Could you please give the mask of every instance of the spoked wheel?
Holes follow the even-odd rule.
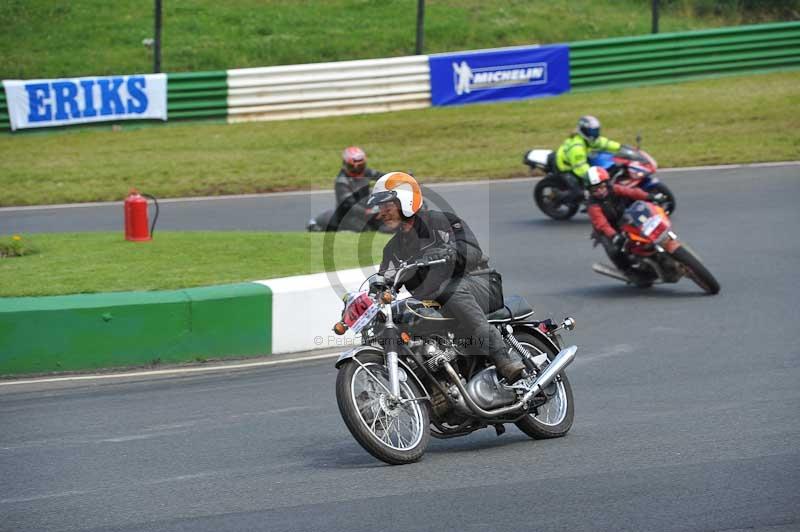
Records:
[[[401,402],[391,401],[388,371],[379,355],[360,357],[361,366],[357,361],[351,361],[341,368],[337,376],[336,389],[337,401],[342,418],[353,436],[364,449],[380,460],[393,465],[409,463],[420,460],[430,440],[428,406],[425,402],[413,399],[425,396],[410,376],[405,382],[400,381]]]
[[[535,187],[533,194],[535,203],[542,212],[553,219],[560,220],[566,220],[572,217],[578,211],[579,205],[574,203],[566,203],[562,201],[563,195],[570,190],[566,184],[552,177],[546,177],[538,182]]]
[[[696,284],[708,294],[712,295],[720,292],[720,285],[713,275],[702,263],[700,260],[690,249],[683,245],[672,252],[672,256],[683,265],[687,276]]]
[[[548,399],[544,405],[538,407],[535,413],[531,413],[515,423],[518,428],[534,439],[546,439],[564,436],[571,428],[574,417],[574,403],[572,389],[566,374],[562,372],[552,383],[545,388],[544,392]],[[554,358],[558,354],[549,346],[545,345],[542,341],[527,333],[514,333],[517,339],[534,357],[535,362],[541,367],[545,362]]]

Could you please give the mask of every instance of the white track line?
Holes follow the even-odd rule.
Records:
[[[160,204],[206,201],[292,196],[329,194],[333,191],[323,189],[293,191],[253,194],[231,195],[179,198],[166,198],[158,200]],[[785,166],[800,166],[800,161],[786,161],[783,162],[749,163],[724,165],[671,168],[658,169],[660,173],[745,168],[774,167]],[[122,201],[114,202],[98,202],[10,207],[0,207],[0,212],[28,211],[56,209],[85,208],[89,207],[122,205]],[[432,188],[458,186],[471,186],[489,184],[498,184],[522,181],[528,179],[539,179],[528,177],[496,179],[486,179],[466,181],[440,182],[425,185]]]
[[[97,375],[77,375],[61,377],[0,381],[0,386],[11,386],[15,385],[94,380],[167,375],[174,375],[207,372],[246,369],[260,367],[281,365],[293,363],[319,360],[328,358],[339,357],[339,352],[276,360],[247,363],[170,369]]]

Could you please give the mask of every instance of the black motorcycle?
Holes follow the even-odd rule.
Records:
[[[388,230],[384,230],[380,221],[377,215],[377,207],[368,213],[368,217],[363,219],[354,215],[347,214],[338,221],[335,216],[335,209],[329,209],[311,218],[307,224],[306,229],[310,232],[341,231],[351,231],[355,232],[372,231],[377,231],[388,232]]]
[[[369,290],[347,294],[341,321],[333,329],[340,335],[348,329],[360,335],[362,344],[342,354],[337,361],[336,398],[342,418],[353,436],[363,448],[375,457],[389,464],[411,463],[422,458],[431,437],[450,438],[464,435],[492,425],[500,436],[504,431],[504,424],[513,423],[533,439],[563,437],[572,427],[574,407],[572,390],[564,370],[574,359],[577,347],[562,348],[560,331],[575,329],[575,320],[567,317],[560,325],[548,320],[539,321],[532,318],[534,310],[521,296],[505,298],[505,306],[486,317],[500,331],[509,349],[519,355],[527,367],[522,379],[510,384],[500,378],[489,358],[455,337],[456,323],[442,315],[434,302],[421,301],[415,298],[397,299],[399,281],[418,268],[445,263],[445,259],[404,264],[390,276],[372,276]],[[493,270],[483,270],[469,275],[493,275],[499,283],[499,275]]]
[[[592,152],[589,156],[589,165],[603,167],[608,171],[611,183],[644,190],[649,193],[662,195],[660,204],[670,216],[675,211],[676,201],[674,194],[659,178],[654,175],[658,167],[655,159],[643,150],[629,146],[623,145],[617,153],[601,152]],[[555,151],[542,149],[534,149],[526,152],[523,158],[523,163],[530,167],[532,172],[544,173],[545,177],[536,184],[533,193],[534,202],[543,213],[556,220],[566,220],[572,218],[585,203],[586,197],[573,199],[569,193],[569,186],[555,167]]]

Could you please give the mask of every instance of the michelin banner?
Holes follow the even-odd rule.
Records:
[[[167,74],[116,76],[41,80],[3,80],[12,130],[108,121],[151,119],[167,120]]]
[[[441,106],[504,100],[512,100],[555,95],[569,91],[569,48],[566,44],[541,47],[532,46],[447,54],[437,54],[429,56],[432,106]]]

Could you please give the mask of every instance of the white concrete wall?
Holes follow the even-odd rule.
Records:
[[[347,291],[357,290],[363,281],[378,269],[375,265],[362,269],[354,269],[276,279],[256,281],[272,289],[272,354],[287,353],[349,345],[353,345],[355,339],[353,334],[349,332],[342,336],[338,336],[331,331],[334,324],[340,320],[343,307],[343,301],[334,288],[335,280]]]

